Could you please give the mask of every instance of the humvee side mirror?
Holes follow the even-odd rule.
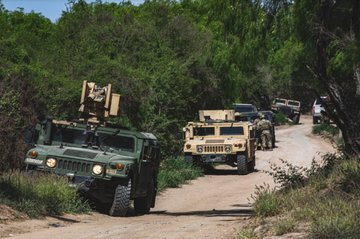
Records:
[[[36,132],[34,128],[32,127],[27,127],[24,132],[24,143],[27,144],[33,145],[35,142],[35,138]]]

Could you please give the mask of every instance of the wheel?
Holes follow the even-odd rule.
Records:
[[[153,205],[154,195],[155,194],[154,187],[154,181],[152,178],[151,180],[148,187],[148,192],[146,196],[137,198],[134,199],[134,208],[136,213],[141,215],[150,213],[150,209]]]
[[[254,172],[255,168],[255,163],[256,165],[255,158],[254,156],[253,160],[247,163],[248,171],[250,172]]]
[[[237,173],[240,175],[246,175],[248,172],[247,157],[244,155],[237,155]]]
[[[296,124],[299,124],[300,120],[300,115],[299,113],[296,117]]]
[[[294,115],[293,119],[293,123],[298,124],[299,122],[300,115],[296,114],[297,115]]]
[[[126,186],[122,185],[118,185],[115,190],[113,202],[111,207],[109,211],[109,215],[112,216],[125,216],[129,208],[130,204],[130,198],[132,182],[130,178]]]
[[[318,123],[318,119],[315,117],[313,117],[313,124],[317,124]]]
[[[273,133],[272,138],[272,142],[271,142],[273,150],[275,148],[275,144],[276,138],[275,137],[275,133]]]

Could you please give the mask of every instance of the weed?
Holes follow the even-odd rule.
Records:
[[[337,197],[326,201],[321,204],[317,204],[319,207],[320,214],[316,218],[314,217],[312,221],[311,226],[310,238],[327,238],[331,239],[352,238],[359,238],[360,232],[360,223],[359,216],[360,206],[359,201],[353,202],[344,201],[341,197]]]
[[[275,235],[279,236],[284,234],[292,232],[295,228],[295,221],[293,219],[286,218],[278,220],[274,226]]]
[[[333,137],[339,133],[339,129],[338,128],[333,126],[329,124],[323,123],[321,123],[321,124],[313,126],[312,131],[315,134],[327,134]]]
[[[262,186],[256,186],[256,189],[254,194],[252,197],[255,199],[254,208],[255,213],[260,216],[273,216],[279,213],[280,212],[281,198],[276,194],[275,190],[270,189],[270,185],[264,185]]]
[[[58,215],[64,213],[81,213],[88,212],[90,209],[89,205],[80,198],[75,189],[68,187],[66,179],[50,174],[40,174],[35,176],[19,171],[12,171],[5,174],[0,177],[0,189],[2,193],[1,197],[3,202],[7,203],[8,205],[28,214],[31,217],[37,217],[45,215]]]
[[[242,229],[238,234],[238,239],[256,239],[258,238],[256,234],[253,229],[249,228],[244,228],[246,229]]]
[[[274,117],[275,117],[276,126],[277,125],[281,125],[288,124],[290,123],[287,117],[281,112],[276,112]]]
[[[199,168],[190,165],[180,158],[172,158],[165,160],[162,164],[158,177],[158,188],[160,192],[170,187],[174,188],[186,182],[186,181],[194,179],[203,175],[203,171]]]

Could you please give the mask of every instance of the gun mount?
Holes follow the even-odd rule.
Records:
[[[79,111],[82,112],[81,119],[87,123],[98,124],[105,124],[105,118],[111,116],[117,116],[119,112],[120,98],[120,94],[112,93],[112,85],[110,84],[104,87],[101,87],[92,82],[83,81],[83,84]]]

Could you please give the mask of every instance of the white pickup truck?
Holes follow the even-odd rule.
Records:
[[[314,124],[322,123],[323,122],[327,123],[329,122],[329,118],[327,117],[325,113],[325,109],[323,105],[325,101],[326,102],[330,100],[329,99],[328,96],[322,96],[319,98],[315,99],[312,109],[313,123]]]

